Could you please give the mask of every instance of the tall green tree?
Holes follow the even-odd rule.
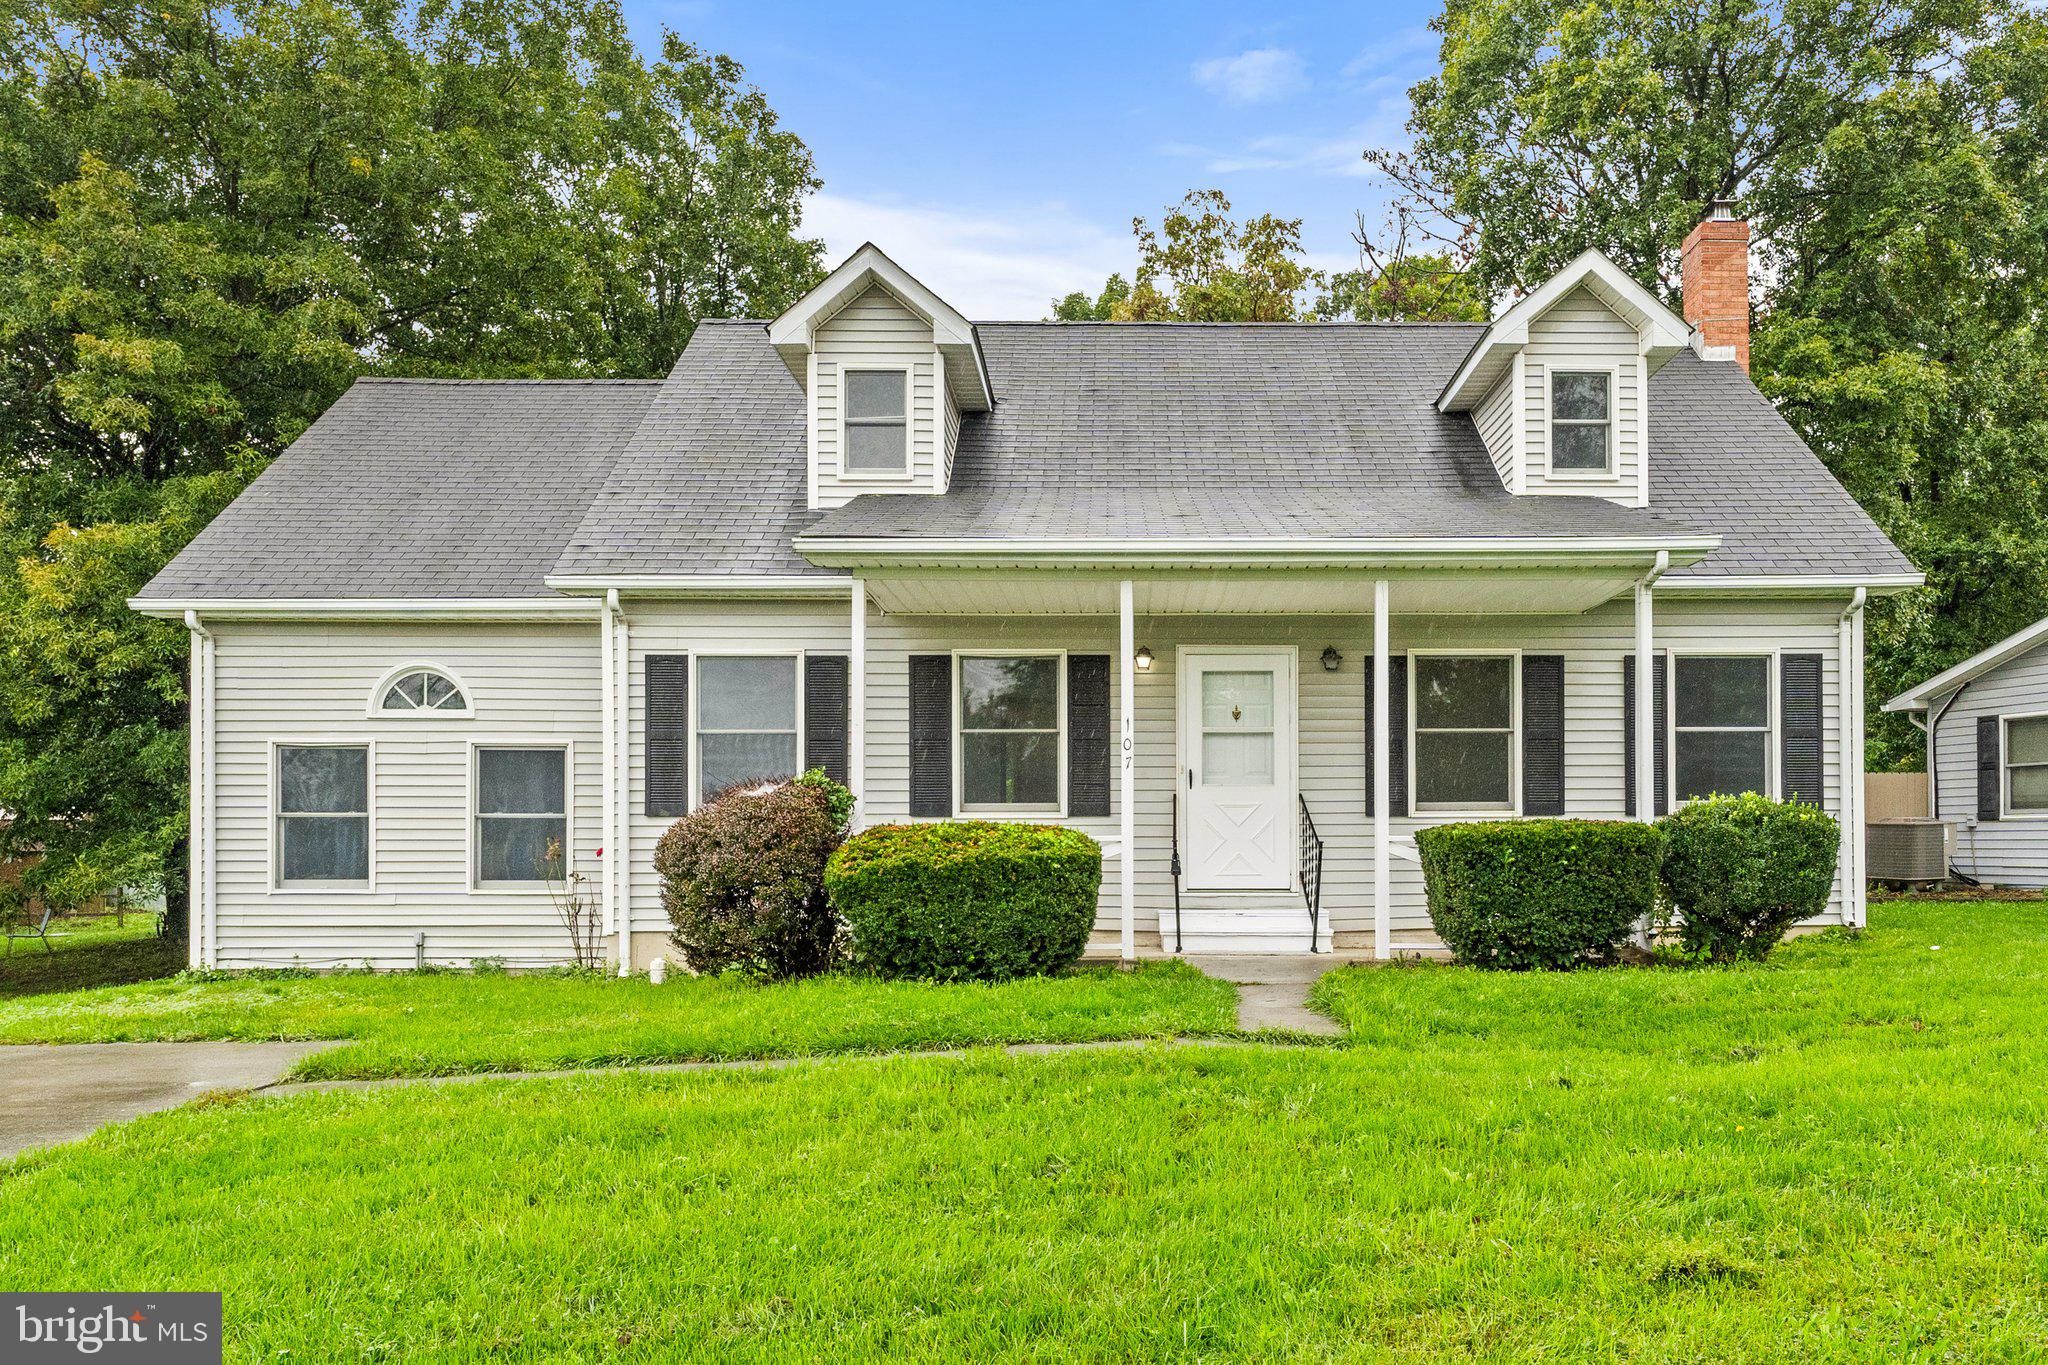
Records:
[[[1442,71],[1412,89],[1412,150],[1367,152],[1406,194],[1411,210],[1471,236],[1473,272],[1486,294],[1532,284],[1586,247],[1598,247],[1675,300],[1680,242],[1716,198],[1738,198],[1751,221],[1758,257],[1754,375],[1823,459],[1930,577],[1924,592],[1882,602],[1871,612],[1871,703],[2048,613],[2047,409],[2048,343],[2038,323],[2048,302],[2048,174],[2041,100],[2048,91],[2048,48],[2039,16],[2002,0],[1854,0],[1818,7],[1775,0],[1452,0],[1433,24],[1442,37]],[[1918,739],[1901,720],[1872,711],[1872,762],[1916,764]]]
[[[1237,222],[1228,198],[1219,190],[1196,190],[1163,214],[1157,230],[1142,216],[1131,223],[1140,258],[1131,284],[1114,274],[1094,302],[1079,292],[1054,303],[1055,317],[1064,320],[1159,321],[1289,321],[1301,316],[1305,292],[1322,282],[1322,275],[1302,261],[1301,220],[1262,215]]]
[[[361,372],[495,376],[658,375],[672,363],[699,317],[777,312],[819,276],[821,245],[799,235],[800,199],[818,184],[809,154],[734,63],[666,34],[656,61],[635,49],[613,0],[226,0],[0,0],[0,810],[0,855],[44,849],[37,879],[75,889],[105,878],[176,881],[183,824],[183,632],[131,615],[120,604]]]

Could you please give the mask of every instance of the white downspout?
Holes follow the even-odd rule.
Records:
[[[864,578],[852,579],[849,649],[848,730],[848,786],[853,798],[852,828],[858,831],[865,820],[866,715],[866,655],[867,598]]]
[[[188,960],[193,968],[213,965],[215,957],[215,895],[217,784],[215,778],[215,636],[203,626],[196,611],[186,610],[184,618],[193,646],[191,689],[192,719],[187,740],[192,787],[191,833],[192,882],[188,890]]]
[[[613,604],[616,595],[609,592],[604,608],[600,613],[601,681],[601,712],[604,727],[601,741],[602,791],[600,885],[603,924],[606,932],[616,934],[618,927],[616,883],[617,850],[615,832],[617,809],[616,795],[617,743],[615,696],[617,663],[615,644]],[[565,859],[573,864],[574,850],[566,850]]]
[[[1842,886],[1844,922],[1852,927],[1863,927],[1865,914],[1862,866],[1863,842],[1861,823],[1863,768],[1862,623],[1867,590],[1859,586],[1838,621],[1840,657],[1838,695],[1841,760],[1840,777],[1841,850],[1838,860]]]
[[[614,681],[610,701],[616,709],[606,717],[615,771],[608,774],[607,808],[612,811],[612,845],[606,850],[613,863],[606,870],[612,892],[618,949],[618,974],[623,977],[632,974],[630,746],[630,708],[631,682],[630,624],[623,612],[616,588],[606,590],[605,613],[611,639],[608,646]]]
[[[1373,586],[1373,726],[1374,950],[1377,960],[1391,960],[1391,857],[1392,851],[1390,798],[1390,678],[1389,583],[1381,578]]]
[[[1135,697],[1134,662],[1135,653],[1134,592],[1132,580],[1126,579],[1119,583],[1119,635],[1120,651],[1116,670],[1119,678],[1120,724],[1119,853],[1120,957],[1126,967],[1135,963],[1135,822],[1134,719]]]

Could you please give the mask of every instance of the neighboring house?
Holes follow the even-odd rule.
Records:
[[[1843,874],[1825,919],[1860,923],[1861,604],[1921,579],[1761,396],[1747,374],[1747,225],[1721,212],[1685,244],[1688,325],[1601,255],[1590,252],[1488,324],[974,324],[869,245],[777,320],[704,322],[662,382],[360,381],[135,599],[137,609],[187,623],[194,647],[194,960],[227,966],[501,958],[520,965],[562,959],[566,941],[535,864],[553,839],[593,881],[624,964],[665,951],[667,925],[651,857],[669,823],[729,783],[819,765],[850,783],[864,823],[974,815],[1071,823],[1105,841],[1101,946],[1303,951],[1313,946],[1377,950],[1435,944],[1411,835],[1436,821],[1541,814],[1642,819],[1714,789],[1806,796],[1844,817]],[[1651,706],[1634,698],[1642,654],[1655,658]]]
[[[1929,811],[1952,827],[1951,868],[1977,881],[2020,887],[2048,888],[2048,621],[2044,619],[1884,703],[1884,711],[1908,713],[1925,732]]]

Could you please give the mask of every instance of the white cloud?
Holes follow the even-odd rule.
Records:
[[[1192,73],[1195,82],[1235,103],[1248,104],[1271,102],[1295,93],[1306,85],[1304,65],[1299,54],[1284,48],[1259,48],[1245,51],[1234,57],[1209,59],[1195,64]]]
[[[1051,300],[1078,289],[1096,292],[1112,271],[1129,274],[1136,254],[1127,231],[1114,231],[1082,219],[1059,204],[967,211],[913,204],[870,201],[821,192],[805,202],[804,232],[824,238],[828,264],[835,264],[869,240],[970,319],[1027,320],[1047,317]]]
[[[1434,57],[1438,50],[1439,38],[1425,27],[1412,27],[1364,48],[1346,64],[1341,73],[1347,79],[1378,75],[1392,68],[1410,68],[1425,64],[1407,60],[1427,55]]]

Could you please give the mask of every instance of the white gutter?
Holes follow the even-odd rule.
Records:
[[[194,649],[190,682],[191,721],[188,728],[188,761],[192,791],[191,823],[198,827],[190,831],[192,871],[188,894],[188,959],[193,968],[211,965],[216,955],[215,934],[216,831],[215,714],[216,640],[195,611],[188,610],[182,615]]]
[[[631,592],[640,596],[752,596],[845,598],[851,590],[850,578],[833,575],[557,575],[544,578],[544,585],[554,591],[575,595],[596,595],[615,590]]]
[[[619,590],[609,589],[605,597],[607,668],[615,680],[606,700],[607,751],[612,760],[607,769],[606,808],[611,828],[606,854],[607,886],[611,893],[618,954],[618,973],[622,978],[632,974],[630,746],[630,711],[631,677],[630,626],[620,604]]]
[[[1924,575],[1917,573],[1874,575],[1686,575],[1674,577],[1662,586],[1666,591],[1697,593],[1730,593],[1743,595],[1832,596],[1844,590],[1863,590],[1869,595],[1889,595],[1923,586]]]
[[[1692,563],[1721,545],[1719,535],[1674,534],[1657,536],[1580,537],[1567,536],[1311,538],[1307,537],[1266,537],[1178,539],[1080,538],[1047,539],[901,536],[860,537],[798,536],[793,543],[800,552],[836,555],[876,555],[894,558],[952,554],[983,555],[1007,553],[1058,558],[1111,554],[1133,560],[1178,560],[1191,555],[1301,559],[1387,556],[1431,563],[1449,558],[1527,555],[1544,560],[1603,555],[1644,555],[1665,551],[1683,554],[1696,551]]]
[[[1863,745],[1863,687],[1862,682],[1863,610],[1869,594],[1859,586],[1838,620],[1840,659],[1838,693],[1841,757],[1841,850],[1839,860],[1846,924],[1861,928],[1865,922],[1863,879],[1864,840],[1862,827]]]
[[[489,599],[384,598],[228,599],[216,598],[177,600],[131,597],[126,604],[138,613],[162,619],[178,619],[198,612],[213,620],[320,619],[373,620],[506,620],[567,619],[589,621],[595,616],[591,602],[565,597]]]

